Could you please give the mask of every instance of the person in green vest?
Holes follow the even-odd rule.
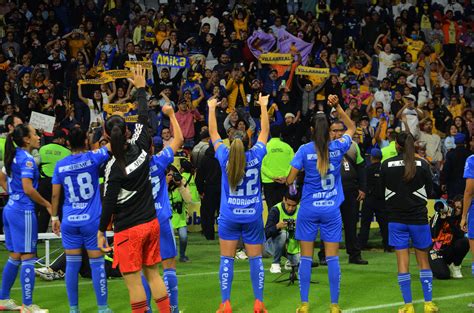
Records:
[[[51,202],[52,190],[52,186],[51,181],[54,171],[57,162],[61,160],[67,156],[71,155],[71,151],[65,146],[66,142],[66,133],[61,130],[56,130],[53,135],[52,143],[42,146],[39,150],[40,162],[39,168],[41,177],[40,178],[38,190],[42,197]],[[46,209],[36,203],[36,211],[38,218],[38,232],[43,233],[47,232],[50,220],[50,215]]]
[[[387,138],[389,143],[385,147],[381,148],[382,155],[382,159],[381,162],[385,161],[385,160],[398,155],[398,153],[396,149],[396,141],[397,135],[396,131],[392,128],[388,128],[390,129],[387,129]]]
[[[186,204],[190,204],[192,201],[192,197],[189,188],[186,184],[186,181],[176,167],[172,165],[168,166],[167,176],[168,190],[170,202],[172,210],[172,222],[173,228],[177,230],[179,239],[179,252],[180,256],[179,261],[188,263],[189,259],[186,255],[187,239],[187,217]]]
[[[276,204],[280,202],[285,193],[286,187],[285,183],[291,167],[290,164],[294,156],[294,152],[291,146],[281,140],[280,136],[281,134],[281,126],[273,126],[270,130],[272,139],[267,143],[267,153],[262,162],[261,175],[266,204],[268,208],[272,208]]]
[[[295,266],[299,264],[300,254],[300,249],[299,242],[294,238],[297,215],[299,209],[300,193],[291,194],[288,187],[281,202],[272,207],[269,213],[265,227],[265,231],[266,241],[264,245],[265,252],[273,256],[273,260],[270,269],[270,273],[281,273],[281,266],[280,264],[281,258],[284,254],[288,260],[285,265],[285,269],[290,270],[292,266]]]

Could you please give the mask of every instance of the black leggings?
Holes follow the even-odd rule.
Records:
[[[440,253],[438,253],[438,257],[433,257],[433,253],[430,253],[429,258],[429,262],[434,276],[438,279],[450,279],[450,273],[448,265],[452,263],[457,266],[461,265],[462,261],[469,251],[469,240],[466,238],[461,238],[452,242],[450,246],[444,247]]]

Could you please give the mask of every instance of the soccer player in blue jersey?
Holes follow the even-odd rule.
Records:
[[[174,155],[182,146],[184,139],[173,109],[170,105],[169,99],[162,93],[167,104],[162,108],[162,112],[168,116],[173,130],[174,137],[169,146],[165,147],[159,154],[151,156],[150,165],[150,173],[153,190],[153,197],[155,201],[155,207],[158,220],[160,227],[160,252],[162,259],[163,277],[170,301],[171,313],[179,313],[178,298],[178,283],[176,273],[176,260],[175,258],[177,254],[176,245],[173,228],[171,224],[171,220],[172,212],[168,194],[168,184],[171,179],[171,173],[167,169],[174,159]],[[147,293],[147,298],[151,299],[151,293],[145,280],[142,279],[144,285]]]
[[[341,139],[331,140],[329,124],[327,118],[323,112],[319,112],[313,117],[312,130],[313,141],[300,147],[291,163],[292,167],[287,178],[287,185],[293,184],[299,171],[304,169],[305,175],[302,196],[296,229],[295,238],[300,241],[301,249],[301,256],[299,270],[301,304],[297,310],[298,313],[304,313],[309,312],[309,289],[311,277],[311,270],[314,242],[319,231],[325,248],[331,299],[330,312],[335,313],[341,312],[338,304],[339,300],[340,279],[341,275],[339,261],[339,244],[342,239],[342,222],[340,210],[340,206],[344,199],[340,171],[343,156],[351,146],[352,138],[356,129],[354,124],[341,107],[337,96],[331,95],[327,98],[329,105],[335,108],[347,130]]]
[[[463,230],[467,233],[469,240],[471,252],[473,256],[473,261],[471,266],[472,276],[474,276],[474,214],[472,210],[474,197],[474,154],[466,160],[464,171],[464,177],[466,180],[466,185],[464,193],[463,202],[463,210],[462,219],[460,225]],[[469,307],[474,308],[474,302],[469,304]]]
[[[397,258],[398,276],[398,282],[405,305],[398,310],[399,313],[415,313],[414,307],[412,302],[411,277],[409,270],[410,252],[409,254],[410,240],[415,250],[416,259],[419,269],[419,277],[425,301],[424,308],[425,313],[439,312],[438,308],[432,301],[432,284],[433,276],[428,259],[428,252],[432,244],[431,231],[428,221],[427,199],[432,194],[433,186],[430,165],[423,159],[416,157],[414,139],[410,132],[403,132],[397,135],[396,144],[397,156],[389,158],[382,163],[380,174],[382,185],[385,189],[385,205],[388,213],[389,245],[395,248]]]
[[[39,175],[39,171],[33,157],[30,153],[32,149],[36,149],[40,147],[39,137],[33,127],[20,123],[7,137],[5,145],[5,172],[0,173],[0,185],[9,193],[9,200],[3,211],[3,216],[5,239],[7,248],[10,253],[9,258],[3,270],[0,298],[0,310],[21,310],[9,296],[21,264],[21,271],[20,275],[22,290],[22,312],[29,313],[47,313],[48,311],[33,304],[33,293],[35,282],[35,275],[34,266],[36,259],[37,240],[38,238],[37,221],[34,202],[44,207],[51,213],[51,204],[40,195],[37,190]]]
[[[235,132],[231,141],[230,149],[223,144],[218,132],[215,110],[218,102],[214,97],[208,101],[209,111],[209,133],[216,152],[215,156],[221,167],[223,175],[221,185],[221,200],[218,230],[221,256],[220,269],[219,273],[222,301],[217,312],[222,313],[232,312],[230,301],[230,296],[233,276],[234,257],[239,238],[243,238],[250,264],[250,273],[255,300],[254,305],[254,313],[262,313],[267,312],[263,303],[264,271],[262,260],[262,249],[264,241],[264,228],[262,214],[263,210],[261,193],[260,176],[262,161],[266,153],[266,145],[269,133],[269,122],[267,110],[268,96],[260,95],[258,102],[261,107],[261,130],[256,144],[250,149],[246,151],[247,144],[243,142],[248,140],[242,132]]]
[[[69,134],[69,142],[73,153],[57,163],[52,178],[52,222],[53,230],[58,236],[61,227],[62,241],[66,256],[66,286],[70,307],[70,313],[79,313],[78,298],[78,276],[82,261],[82,255],[81,251],[83,247],[87,250],[98,307],[98,313],[108,313],[112,312],[107,305],[107,278],[105,272],[103,255],[97,246],[97,236],[102,208],[99,185],[99,169],[109,158],[107,146],[105,146],[95,151],[87,151],[88,144],[87,133],[78,127],[74,127]],[[61,192],[64,192],[63,217],[61,225],[57,216]]]

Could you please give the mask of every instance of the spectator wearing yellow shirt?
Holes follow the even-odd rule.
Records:
[[[353,74],[356,75],[357,79],[358,79],[367,74],[370,74],[370,72],[372,68],[372,62],[371,58],[368,54],[361,50],[360,52],[359,50],[359,54],[364,56],[367,60],[367,64],[363,67],[363,62],[361,58],[356,58],[352,65],[350,67],[348,72]]]
[[[249,17],[250,13],[248,9],[235,9],[233,13],[233,21],[234,29],[236,32],[236,37],[238,40],[242,40],[242,36],[241,32],[246,31],[244,32],[248,32],[248,25]]]
[[[166,24],[163,23],[159,23],[156,28],[155,37],[157,41],[157,45],[160,46],[169,36],[169,34],[166,29]]]
[[[456,95],[452,95],[450,99],[449,105],[447,107],[449,111],[452,115],[453,117],[457,117],[462,115],[464,109],[464,105],[461,103]]]
[[[228,112],[232,112],[235,107],[242,106],[248,106],[246,94],[246,85],[247,83],[243,74],[239,69],[232,71],[231,77],[228,81],[226,85],[226,89],[228,94]]]

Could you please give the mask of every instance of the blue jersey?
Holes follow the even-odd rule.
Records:
[[[261,142],[257,142],[251,149],[245,152],[246,162],[245,173],[243,178],[236,187],[236,190],[230,190],[227,175],[222,175],[221,190],[220,218],[224,218],[233,221],[241,223],[247,223],[252,222],[261,217],[263,210],[261,192],[260,176],[262,161],[266,153],[266,146]],[[215,155],[221,166],[222,173],[226,173],[230,149],[223,144],[218,147]]]
[[[58,184],[63,186],[65,197],[63,207],[63,221],[61,222],[76,226],[83,226],[99,219],[102,211],[99,182],[99,169],[102,164],[106,162],[109,158],[108,152],[106,146],[95,151],[91,151],[83,153],[71,155],[57,162],[52,179],[52,184]]]
[[[330,165],[326,176],[322,177],[317,169],[317,154],[314,142],[307,143],[299,148],[291,163],[293,167],[299,170],[305,169],[305,176],[303,189],[302,193],[301,208],[298,216],[310,218],[317,216],[317,214],[339,209],[339,207],[344,200],[340,171],[343,157],[350,147],[352,140],[350,136],[344,135],[341,139],[334,140],[329,143],[329,155]]]
[[[9,198],[7,205],[9,208],[21,210],[34,210],[34,204],[30,197],[25,194],[22,183],[22,178],[28,178],[32,180],[33,188],[38,189],[39,172],[38,168],[32,155],[23,149],[16,147],[15,156],[12,163],[10,176],[7,178]]]
[[[463,177],[466,179],[474,179],[474,155],[471,155],[471,156],[467,158],[464,169],[464,173]],[[470,208],[472,208],[474,203],[474,197],[472,201],[471,200],[471,204]]]
[[[172,163],[174,159],[174,155],[173,151],[170,147],[166,147],[157,155],[152,156],[150,163],[150,171],[152,186],[152,191],[155,204],[156,213],[160,224],[171,218],[172,214],[168,193],[168,188],[166,180],[166,170],[168,165]]]

